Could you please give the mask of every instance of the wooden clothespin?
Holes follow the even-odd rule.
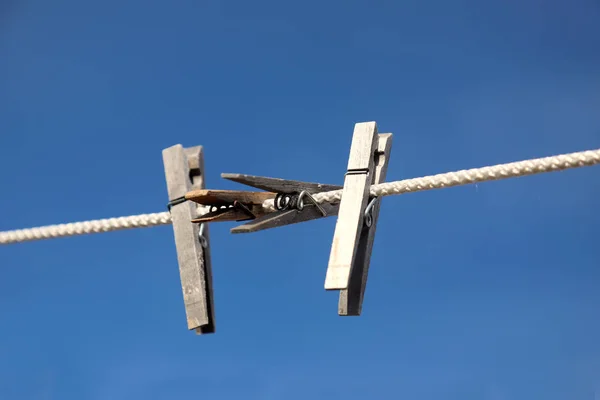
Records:
[[[185,195],[190,191],[203,189],[205,185],[203,150],[201,146],[184,148],[179,144],[163,150],[163,160],[169,198],[169,207],[171,214],[182,288],[187,319],[188,329],[194,329],[198,334],[215,333],[215,323],[209,234],[207,224],[196,224],[191,221],[197,217],[197,206],[191,202],[186,202]]]
[[[341,186],[239,174],[221,174],[223,178],[260,189],[266,190],[266,192],[255,192],[224,190],[195,190],[186,194],[185,198],[194,202],[211,207],[209,212],[195,219],[194,222],[251,221],[231,229],[231,233],[249,233],[336,215],[338,211],[338,204],[317,204],[311,196],[316,193],[341,189]],[[274,201],[275,210],[267,213],[262,207],[263,202],[270,199]]]
[[[184,299],[189,328],[201,333],[214,333],[214,315],[212,289],[212,277],[207,223],[211,222],[232,221],[248,221],[231,229],[231,233],[248,233],[338,215],[325,286],[329,290],[340,290],[339,315],[360,315],[361,311],[379,211],[379,199],[370,197],[370,186],[385,181],[393,134],[378,134],[375,122],[356,123],[344,186],[333,185],[238,174],[221,174],[223,178],[263,190],[254,192],[233,190],[208,190],[204,189],[202,147],[185,149],[179,145],[164,150],[163,154]],[[338,203],[316,203],[313,194],[343,189],[342,200]],[[198,217],[196,203],[209,207],[209,211]],[[273,200],[274,210],[263,208],[263,202]]]
[[[365,291],[380,205],[380,200],[370,196],[370,186],[385,181],[393,134],[378,134],[375,122],[356,123],[354,131],[347,171],[332,245],[325,283],[325,290],[340,290],[338,313],[342,315],[360,315]]]

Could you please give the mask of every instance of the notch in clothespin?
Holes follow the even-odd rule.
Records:
[[[355,124],[349,160],[339,209],[325,282],[325,290],[341,290],[338,308],[339,315],[360,315],[365,291],[380,205],[380,200],[370,196],[370,185],[384,182],[392,143],[392,134],[378,134],[375,121]]]
[[[337,215],[339,204],[319,204],[313,200],[312,194],[341,189],[341,186],[266,177],[238,174],[223,173],[222,178],[253,187],[265,190],[265,192],[256,192],[225,190],[196,190],[186,193],[185,198],[196,203],[211,207],[209,212],[193,220],[195,222],[250,221],[244,224],[231,229],[231,233],[249,233],[307,221],[325,217]],[[266,200],[273,200],[275,211],[265,211],[262,204]]]
[[[163,150],[163,160],[169,198],[169,208],[171,215],[178,261],[188,328],[195,330],[198,334],[215,333],[215,322],[209,234],[207,224],[196,224],[191,221],[197,217],[197,208],[196,204],[186,201],[185,195],[192,190],[200,190],[205,187],[203,150],[201,146],[184,148],[179,144]]]

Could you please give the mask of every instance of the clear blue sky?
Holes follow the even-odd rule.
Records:
[[[165,210],[167,198],[160,150],[174,144],[205,145],[208,186],[233,189],[241,186],[220,180],[220,172],[237,172],[340,184],[343,180],[354,122],[377,120],[380,131],[395,133],[388,179],[393,180],[600,147],[600,6],[593,0],[568,2],[390,1],[285,2],[277,1],[149,1],[1,0],[0,11],[0,230]],[[187,331],[171,226],[4,246],[0,250],[0,399],[178,399],[189,397],[218,399],[393,398],[420,399],[592,399],[600,389],[599,213],[600,166],[552,174],[386,198],[379,223],[363,317],[337,317],[337,296],[322,289],[334,225],[334,218],[250,235],[229,235],[230,224],[214,225],[211,231],[218,334],[199,337]]]

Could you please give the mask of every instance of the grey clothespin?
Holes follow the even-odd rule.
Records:
[[[365,291],[379,210],[379,199],[370,197],[370,185],[385,181],[393,134],[378,134],[375,122],[356,123],[344,186],[332,185],[239,174],[221,174],[223,178],[264,190],[255,192],[231,190],[208,190],[198,186],[184,192],[170,193],[170,198],[179,201],[189,201],[182,220],[188,223],[199,223],[205,225],[210,222],[231,221],[249,221],[231,229],[231,233],[249,233],[326,217],[338,215],[325,286],[329,290],[340,290],[339,315],[360,315]],[[343,189],[341,203],[316,203],[312,194]],[[209,212],[196,218],[194,203],[209,206]],[[262,203],[266,200],[273,200],[275,211],[265,210]],[[177,230],[174,225],[177,240]]]
[[[205,185],[203,151],[201,146],[184,148],[179,144],[163,150],[163,159],[169,198],[169,207],[171,214],[182,288],[187,319],[188,329],[195,329],[198,334],[215,333],[215,323],[209,234],[207,224],[196,224],[191,221],[197,217],[197,206],[193,203],[185,201],[185,195],[193,189],[203,189]]]
[[[311,196],[316,193],[341,189],[341,186],[239,174],[225,174],[221,177],[246,185],[265,190],[267,192],[256,192],[225,190],[195,190],[186,194],[186,199],[204,205],[212,207],[208,213],[196,218],[193,222],[241,221],[250,220],[249,222],[231,229],[231,233],[249,233],[336,215],[338,210],[338,204],[317,204]],[[273,199],[275,206],[275,211],[265,212],[262,207],[263,201]]]
[[[325,283],[325,290],[341,290],[338,310],[340,315],[360,315],[364,296],[379,211],[379,199],[370,197],[370,186],[385,181],[393,134],[378,134],[375,121],[355,124],[348,166],[333,241]]]

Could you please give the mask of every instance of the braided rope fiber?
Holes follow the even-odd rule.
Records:
[[[372,196],[387,196],[464,185],[482,182],[537,174],[600,164],[600,149],[561,155],[478,168],[440,174],[424,177],[384,183],[371,186],[370,192]],[[335,203],[341,201],[342,190],[319,193],[312,195],[318,203],[324,202]]]
[[[372,196],[387,196],[464,185],[482,182],[563,170],[600,164],[600,149],[529,160],[440,174],[424,177],[373,185],[370,192]],[[0,232],[0,244],[8,244],[29,241],[112,231],[126,229],[139,228],[170,224],[171,218],[168,212],[156,213],[87,221],[41,227]],[[341,201],[342,190],[318,193],[312,195],[318,203],[328,202],[335,203]],[[264,201],[263,207],[269,211],[274,210],[273,200]],[[199,215],[206,212],[208,208],[198,206]]]
[[[0,232],[0,244],[6,244],[70,236],[114,231],[119,230],[165,225],[171,223],[171,217],[169,212],[160,212],[158,213],[146,214],[104,219],[86,221],[32,228]]]

